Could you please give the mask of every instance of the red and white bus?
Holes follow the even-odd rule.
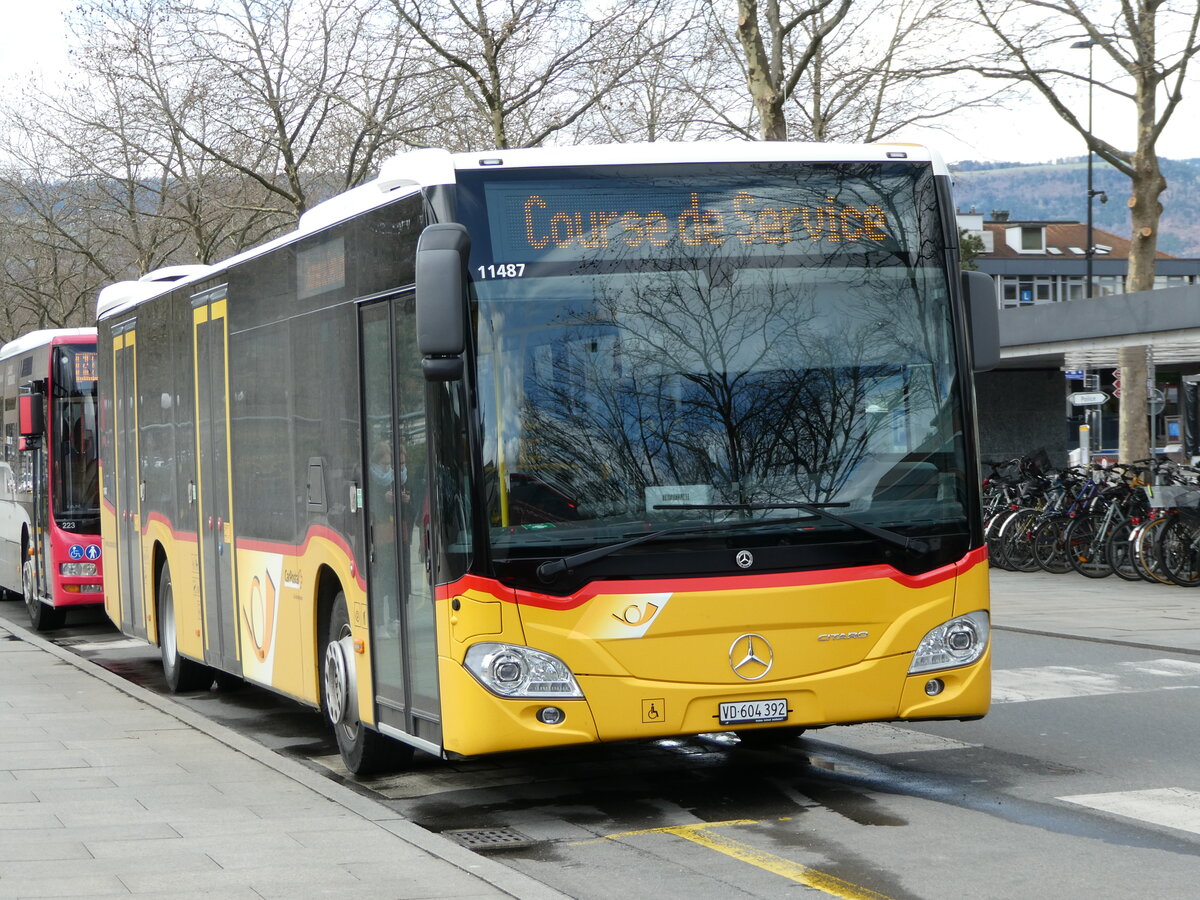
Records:
[[[0,470],[0,588],[23,597],[36,630],[60,628],[70,607],[102,604],[103,598],[99,506],[96,329],[35,330],[0,347],[0,374],[3,380],[3,401],[0,405],[0,425],[4,436]]]

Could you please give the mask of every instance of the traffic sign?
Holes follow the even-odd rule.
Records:
[[[1074,392],[1068,396],[1068,401],[1074,406],[1090,406],[1101,405],[1108,399],[1108,395],[1101,391],[1095,391],[1091,392]]]
[[[1064,371],[1066,380],[1077,380],[1081,381],[1085,379],[1085,370],[1075,370],[1069,369]]]

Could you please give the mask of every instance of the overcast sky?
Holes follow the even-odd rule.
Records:
[[[944,130],[910,129],[898,138],[930,144],[950,162],[968,159],[1023,162],[1041,162],[1084,154],[1083,141],[1040,102],[1031,100],[1007,110],[968,111],[946,119]],[[68,64],[63,14],[74,0],[0,0],[5,8],[4,27],[0,32],[0,89],[11,89],[12,80],[38,67],[47,74],[63,70]],[[1195,109],[1200,106],[1200,79],[1194,71],[1181,108],[1177,110],[1159,146],[1160,156],[1174,159],[1200,157],[1195,138]],[[1125,149],[1133,148],[1131,104],[1106,107],[1101,92],[1097,92],[1093,114],[1099,135]],[[1081,116],[1086,111],[1086,97],[1079,97]]]

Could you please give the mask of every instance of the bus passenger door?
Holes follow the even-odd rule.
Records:
[[[140,494],[141,482],[138,437],[138,418],[136,380],[136,331],[134,322],[130,321],[114,329],[113,343],[114,363],[114,453],[116,470],[115,490],[117,530],[118,535],[116,576],[118,580],[115,596],[120,597],[118,617],[109,608],[108,613],[126,634],[147,637],[143,600]]]
[[[427,455],[425,385],[415,341],[415,294],[410,290],[360,307],[363,416],[363,451],[366,458],[365,493],[369,608],[377,722],[384,733],[407,735],[437,753],[441,747],[441,724],[434,603],[422,522],[428,511],[426,475]]]
[[[240,672],[236,627],[236,598],[234,588],[234,535],[232,513],[230,460],[227,349],[226,286],[193,296],[193,307],[198,497],[198,542],[205,641],[205,662],[215,667]]]

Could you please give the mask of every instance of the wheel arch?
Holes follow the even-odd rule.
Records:
[[[161,541],[156,540],[153,545],[151,571],[153,575],[151,586],[152,602],[146,611],[148,617],[152,617],[152,622],[147,622],[147,635],[155,645],[161,644],[161,637],[159,633],[159,616],[160,588],[163,570],[168,566],[166,550]]]
[[[322,564],[318,569],[315,578],[316,589],[314,598],[313,623],[314,638],[312,675],[315,680],[315,695],[318,699],[318,706],[324,707],[321,685],[323,662],[328,635],[328,626],[336,598],[343,590],[341,579],[330,566]]]

